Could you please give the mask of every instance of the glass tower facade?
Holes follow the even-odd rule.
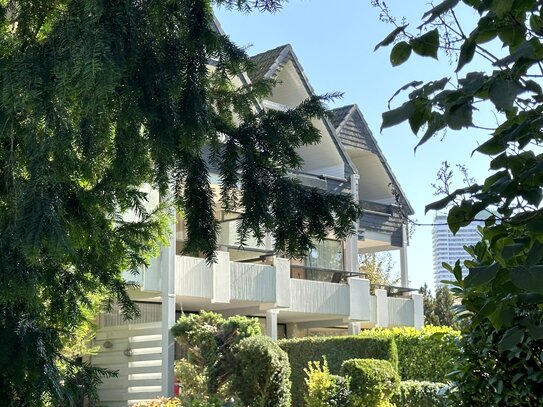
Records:
[[[445,262],[453,265],[458,259],[463,266],[464,261],[472,258],[464,249],[464,246],[468,246],[476,244],[480,239],[480,235],[477,229],[479,222],[473,222],[468,226],[461,228],[454,236],[447,225],[447,214],[437,214],[434,220],[434,225],[432,231],[433,270],[434,276],[434,284],[435,288],[443,285],[442,280],[455,280],[454,276],[441,265]],[[467,269],[463,268],[463,275],[467,275]]]

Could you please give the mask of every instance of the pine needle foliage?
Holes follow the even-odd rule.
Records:
[[[167,227],[166,208],[150,209],[140,186],[149,184],[163,195],[172,190],[171,203],[184,213],[188,233],[187,252],[204,253],[212,262],[216,245],[216,225],[207,159],[215,160],[220,170],[223,208],[243,212],[240,227],[242,240],[253,233],[260,240],[267,231],[275,236],[278,249],[292,256],[304,255],[314,239],[322,239],[330,229],[340,238],[347,236],[360,212],[349,197],[332,195],[304,187],[287,177],[289,171],[302,165],[296,147],[319,142],[320,135],[310,121],[324,116],[324,103],[335,95],[316,96],[288,112],[265,112],[254,108],[258,99],[270,92],[273,83],[264,81],[234,89],[230,79],[252,67],[246,53],[214,29],[210,0],[0,0],[0,349],[0,406],[72,405],[81,399],[73,390],[84,388],[92,402],[100,375],[108,374],[62,356],[63,338],[81,326],[92,292],[105,292],[111,301],[119,302],[128,318],[137,312],[127,294],[122,271],[138,272],[156,252]],[[216,0],[216,4],[246,12],[255,9],[275,12],[281,1]],[[127,220],[127,212],[136,215]]]

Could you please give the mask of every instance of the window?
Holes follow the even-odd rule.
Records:
[[[315,243],[315,247],[309,252],[304,261],[304,266],[333,270],[343,270],[343,245],[341,241],[339,241],[328,239],[323,240],[323,241]]]

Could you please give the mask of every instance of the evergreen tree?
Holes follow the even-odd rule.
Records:
[[[254,234],[260,240],[268,231],[275,237],[276,249],[300,257],[310,248],[312,239],[322,239],[330,229],[341,239],[348,235],[360,211],[351,198],[306,188],[288,177],[288,172],[302,165],[295,148],[318,142],[321,136],[310,120],[323,117],[328,96],[313,97],[293,110],[265,112],[255,107],[255,101],[270,92],[273,82],[260,82],[235,89],[229,79],[252,67],[244,51],[214,29],[211,0],[0,0],[0,12],[0,246],[0,406],[73,405],[83,388],[92,399],[100,371],[62,354],[63,340],[85,322],[85,310],[93,307],[91,292],[101,292],[121,305],[128,318],[138,312],[128,298],[121,271],[138,272],[156,252],[166,231],[168,205],[174,205],[184,213],[188,234],[187,253],[201,252],[213,261],[217,228],[205,152],[220,170],[222,208],[241,211],[240,231],[242,239]],[[246,11],[256,8],[274,12],[282,2],[277,0],[217,0],[213,3]],[[141,185],[148,184],[171,198],[158,208],[148,208]]]
[[[419,289],[419,293],[423,295],[423,299],[425,319],[425,324],[439,326],[449,326],[457,330],[459,326],[455,319],[454,306],[454,298],[448,286],[441,286],[437,288],[434,296],[426,284]]]

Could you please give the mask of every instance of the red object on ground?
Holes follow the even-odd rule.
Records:
[[[178,382],[174,379],[174,396],[178,397],[180,392],[180,387]]]

